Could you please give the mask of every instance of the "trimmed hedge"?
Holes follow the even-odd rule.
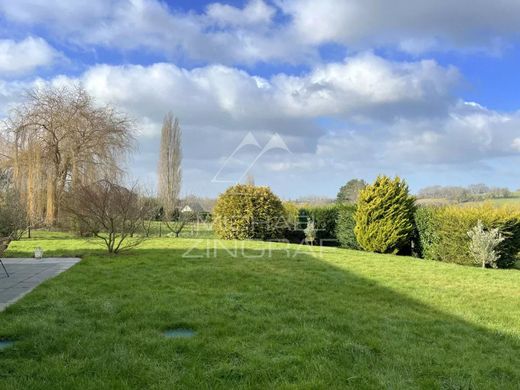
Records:
[[[316,230],[317,228],[316,236],[316,240],[323,245],[330,245],[328,246],[338,245],[336,234],[336,226],[338,218],[339,206],[335,204],[330,205],[306,207],[300,209],[300,218],[302,231],[306,228],[308,219],[314,220]]]
[[[436,215],[440,211],[440,206],[419,206],[416,210],[414,217],[416,231],[415,233],[414,242],[416,245],[415,249],[420,257],[432,260],[435,256],[435,247],[438,243],[438,238],[437,233],[438,229]]]
[[[339,242],[341,247],[352,249],[360,249],[359,243],[357,241],[356,236],[354,230],[356,224],[355,219],[356,205],[344,205],[340,206],[339,205],[337,222],[336,229],[336,236]]]
[[[283,205],[285,213],[285,218],[286,224],[283,235],[285,239],[292,243],[300,243],[304,242],[305,237],[304,230],[306,226],[306,217],[300,216],[300,208],[295,204],[291,202],[284,202]]]
[[[497,228],[506,239],[496,248],[501,255],[497,262],[498,268],[507,268],[513,266],[517,259],[520,252],[520,209],[501,207],[495,207],[489,204],[475,206],[452,206],[442,207],[433,212],[429,222],[425,223],[428,227],[422,231],[436,232],[430,235],[433,244],[427,250],[428,256],[435,260],[466,265],[475,265],[469,249],[469,238],[467,232],[477,224],[479,219],[487,229]]]
[[[259,187],[251,185],[236,185],[227,189],[217,200],[213,214],[214,221],[213,225],[215,232],[220,238],[227,239],[276,239],[282,237],[285,226],[285,211],[281,201],[268,187]]]

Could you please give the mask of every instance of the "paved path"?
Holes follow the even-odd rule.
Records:
[[[47,258],[40,260],[30,259],[15,258],[11,259],[1,259],[11,277],[6,276],[0,265],[0,311],[24,296],[44,281],[55,276],[68,269],[81,260],[78,258]]]

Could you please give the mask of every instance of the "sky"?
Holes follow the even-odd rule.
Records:
[[[466,185],[477,183],[520,189],[520,0],[459,0],[451,2],[428,0],[261,0],[209,2],[202,1],[114,0],[0,0],[0,118],[8,115],[10,109],[19,102],[25,89],[42,85],[82,84],[100,105],[110,104],[135,119],[136,150],[127,163],[128,175],[154,191],[161,125],[164,115],[170,110],[179,120],[183,134],[183,195],[216,196],[229,186],[252,175],[257,185],[268,185],[283,198],[290,199],[306,196],[335,196],[340,186],[354,177],[371,181],[379,174],[403,176],[414,192],[428,185]]]

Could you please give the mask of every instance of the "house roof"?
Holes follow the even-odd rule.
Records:
[[[190,209],[195,212],[203,212],[205,211],[201,204],[197,202],[187,201],[189,202],[182,202],[181,205],[181,210],[182,210],[187,206],[189,206]]]

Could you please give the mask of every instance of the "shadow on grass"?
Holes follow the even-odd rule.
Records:
[[[96,261],[97,252],[91,252],[86,260],[41,287],[0,315],[0,337],[19,340],[16,347],[0,352],[0,388],[26,388],[41,383],[59,387],[98,386],[223,388],[236,387],[267,387],[440,388],[514,388],[520,381],[520,344],[517,339],[467,322],[308,254],[274,250],[267,254],[251,248],[236,252],[205,247],[191,249],[191,258],[183,257],[184,249],[138,249],[116,258],[104,257],[104,261]],[[188,340],[164,340],[161,331],[177,326],[197,331],[197,336]]]

